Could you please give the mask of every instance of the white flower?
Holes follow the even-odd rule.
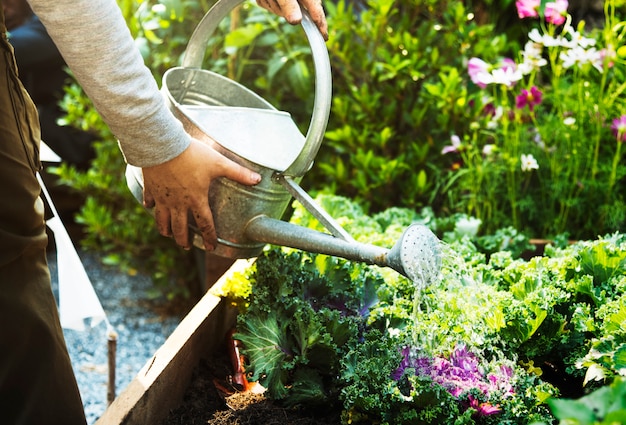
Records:
[[[515,83],[523,78],[522,72],[516,69],[506,68],[501,68],[493,70],[492,75],[495,83],[505,85],[508,87],[512,86]]]
[[[564,68],[571,68],[576,65],[580,65],[581,55],[579,54],[582,49],[578,47],[579,48],[574,48],[564,51],[560,53],[560,58],[563,64]]]
[[[483,155],[487,156],[491,156],[494,152],[496,150],[496,146],[493,144],[487,144],[483,147],[482,151]]]
[[[391,326],[388,330],[389,336],[394,338],[399,336],[400,334],[400,329],[396,328],[391,328]]]
[[[573,126],[576,122],[576,118],[572,117],[567,117],[563,119],[563,124],[567,126]]]
[[[560,58],[563,62],[563,66],[566,68],[570,68],[574,66],[581,68],[586,64],[590,64],[600,72],[602,72],[602,64],[603,60],[601,52],[594,48],[591,48],[586,50],[579,45],[568,50],[561,52]]]
[[[539,166],[536,160],[532,154],[522,154],[521,157],[521,168],[523,172],[527,172],[539,168]]]
[[[445,154],[454,152],[458,152],[461,147],[462,147],[462,143],[458,135],[455,134],[450,137],[451,143],[451,145],[445,146],[440,153]]]
[[[542,57],[542,45],[532,41],[526,42],[526,44],[522,53],[523,61],[518,67],[518,68],[523,75],[528,75],[533,71],[547,65],[547,60]]]
[[[528,37],[529,39],[538,44],[543,45],[543,36],[539,31],[537,28],[534,28],[529,32]]]
[[[580,32],[576,31],[571,25],[566,25],[563,30],[563,34],[569,34],[571,38],[568,42],[568,47],[574,47],[578,46],[583,48],[587,48],[596,45],[596,40],[592,38],[588,38],[583,36]]]
[[[549,35],[545,35],[540,33],[538,29],[535,28],[530,31],[528,35],[529,39],[538,44],[542,45],[546,47],[557,47],[562,45],[562,41]]]
[[[606,52],[605,48],[604,50],[598,51],[594,48],[590,49],[589,50],[590,56],[590,61],[592,65],[598,72],[602,73],[604,69],[604,59]]]
[[[479,228],[482,223],[480,219],[472,217],[463,217],[458,220],[455,224],[455,232],[462,236],[466,235],[470,237],[470,238],[476,236],[478,232]]]
[[[522,54],[525,57],[534,58],[532,59],[541,58],[542,53],[543,49],[541,44],[531,41],[527,41],[524,47],[524,50]]]
[[[512,67],[505,67],[494,69],[490,72],[480,72],[475,75],[475,79],[477,84],[487,85],[492,84],[501,84],[510,87],[516,82],[523,78],[523,73],[516,67],[518,66]]]

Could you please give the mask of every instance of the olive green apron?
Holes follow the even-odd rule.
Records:
[[[7,40],[3,13],[0,7],[0,403],[0,423],[10,425],[61,425],[86,424],[85,415],[60,325],[57,307],[52,291],[46,257],[47,239],[43,215],[44,210],[36,174],[40,170],[39,150],[40,132],[36,108],[18,79],[13,51]]]

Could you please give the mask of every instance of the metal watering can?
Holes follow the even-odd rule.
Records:
[[[219,0],[206,14],[193,33],[184,56],[182,66],[169,69],[163,76],[162,91],[171,110],[193,137],[210,143],[221,153],[232,160],[261,174],[263,180],[252,188],[221,177],[213,181],[208,195],[219,241],[213,254],[233,259],[257,257],[268,243],[391,268],[416,282],[438,272],[440,264],[439,241],[427,227],[415,223],[408,227],[398,242],[390,249],[357,242],[298,185],[302,177],[310,168],[321,144],[330,112],[331,94],[331,74],[328,53],[323,38],[307,13],[303,11],[302,26],[311,48],[315,72],[315,99],[308,132],[304,137],[289,114],[277,109],[255,93],[236,82],[210,71],[201,69],[208,41],[220,22],[243,0]],[[280,220],[293,197],[297,200],[331,233],[323,233]],[[126,175],[127,183],[134,196],[141,202],[143,183],[141,169],[128,165]],[[204,248],[199,233],[191,224],[190,228],[194,233],[194,246]]]

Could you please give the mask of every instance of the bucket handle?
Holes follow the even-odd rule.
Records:
[[[282,174],[297,177],[303,176],[310,168],[322,142],[329,116],[332,93],[332,88],[330,64],[328,53],[324,39],[310,17],[307,11],[302,9],[303,16],[302,25],[311,48],[315,71],[315,96],[311,120],[302,150],[296,159]],[[182,66],[189,68],[201,68],[209,38],[223,19],[237,6],[246,0],[218,0],[204,16],[192,34],[183,58]]]

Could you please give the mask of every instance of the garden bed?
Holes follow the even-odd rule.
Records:
[[[170,412],[161,425],[222,425],[245,424],[284,425],[341,425],[340,412],[336,410],[309,411],[285,408],[268,399],[261,393],[253,389],[245,391],[241,391],[231,384],[232,370],[227,354],[217,351],[216,356],[201,360],[194,370],[193,377],[184,395],[182,403]]]
[[[587,403],[586,397],[605,400],[620,414],[621,404],[611,404],[613,400],[622,400],[626,385],[610,379],[623,373],[625,346],[623,337],[626,237],[616,234],[563,247],[545,245],[544,254],[524,261],[508,251],[492,252],[488,258],[466,237],[455,239],[449,231],[441,247],[441,269],[430,285],[418,286],[387,269],[299,251],[267,248],[254,262],[239,261],[226,271],[212,274],[220,278],[106,413],[100,424],[154,423],[158,425],[246,423],[327,424],[351,423],[446,424],[553,423],[555,418],[549,408],[568,402]],[[396,240],[406,221],[419,222],[414,216],[396,209],[374,218],[361,217],[352,234],[377,236],[385,245]],[[227,348],[235,324],[236,338],[245,348],[248,372],[267,389],[264,395],[239,391],[242,382],[237,375]],[[527,246],[527,240],[507,237],[507,248],[518,251]],[[280,406],[305,406],[327,416],[320,418]],[[297,206],[292,221],[308,227]],[[503,246],[492,241],[484,246]],[[384,228],[378,223],[395,223]],[[342,412],[331,412],[333,405]]]
[[[135,378],[107,409],[96,423],[98,425],[140,425],[161,423],[167,415],[181,403],[184,394],[192,379],[193,372],[201,359],[209,357],[223,343],[225,336],[235,323],[236,311],[223,303],[220,298],[208,293],[199,301],[165,342],[139,372]],[[249,261],[241,260],[234,263],[232,267],[216,282],[216,286],[221,285],[230,274],[248,265]]]
[[[237,311],[209,291],[184,319],[168,339],[147,362],[127,388],[120,394],[97,421],[95,425],[141,425],[150,424],[179,425],[208,424],[213,425],[243,423],[318,425],[339,425],[339,412],[322,412],[322,414],[283,408],[268,400],[258,391],[242,391],[231,384],[233,371],[226,348],[230,330],[234,327]],[[249,266],[250,260],[241,260],[234,263],[232,267],[217,280],[215,287],[222,285],[231,274]]]

